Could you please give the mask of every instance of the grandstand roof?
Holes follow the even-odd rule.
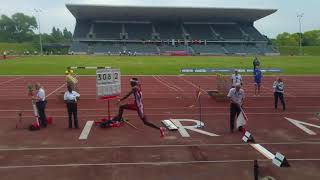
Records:
[[[217,8],[205,7],[201,8],[185,7],[168,7],[134,6],[120,6],[98,5],[70,4],[66,4],[66,6],[76,19],[83,20],[101,20],[124,21],[174,21],[197,22],[253,22],[260,19],[272,14],[278,10],[275,9],[255,9],[233,8]]]

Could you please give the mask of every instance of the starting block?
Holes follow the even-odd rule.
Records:
[[[173,131],[179,130],[178,129],[178,127],[170,120],[163,120],[162,122],[168,130]]]
[[[290,167],[290,166],[287,160],[284,155],[280,154],[282,153],[277,152],[274,159],[272,161],[273,164],[279,167]]]
[[[253,137],[250,132],[246,131],[242,139],[244,142],[249,143],[249,142],[254,143],[255,141]]]

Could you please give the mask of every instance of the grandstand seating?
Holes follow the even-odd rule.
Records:
[[[227,50],[229,54],[238,54],[247,53],[246,46],[242,44],[238,45],[240,44],[225,44],[225,46],[224,46],[226,50]]]
[[[207,45],[193,45],[191,46],[193,49],[195,53],[202,55],[207,55],[211,54],[214,55],[214,54],[218,55],[222,55],[226,53],[221,45],[217,44],[209,44]]]
[[[89,33],[90,29],[90,23],[85,21],[78,21],[76,24],[75,30],[74,33],[74,37],[75,39],[80,38],[86,38],[88,33]]]
[[[238,44],[226,44],[225,47],[229,54],[260,54],[273,53],[277,53],[279,52],[270,45],[263,44],[259,45],[255,45],[251,44],[252,45]]]
[[[246,53],[249,54],[255,54],[253,55],[257,54],[260,54],[260,52],[258,48],[254,45],[248,45],[244,48],[246,48]]]
[[[278,52],[276,49],[275,50],[273,46],[264,44],[258,44],[256,45],[258,49],[259,49],[261,53],[265,54],[266,53],[278,53]]]
[[[73,41],[75,41],[71,46],[70,51],[82,53],[108,53],[126,55],[136,52],[138,54],[168,54],[175,55],[204,54],[236,54],[240,55],[251,54],[261,54],[272,55],[277,54],[277,50],[273,48],[271,40],[264,36],[254,27],[254,23],[262,18],[270,15],[276,12],[276,9],[256,9],[234,8],[206,8],[184,7],[145,7],[135,6],[89,5],[67,4],[66,6],[76,20],[76,27],[74,32]]]
[[[241,31],[240,30],[240,26],[236,24],[212,24],[211,26],[216,33],[217,33],[226,40],[243,40],[243,35]]]
[[[170,52],[178,51],[182,51],[189,52],[190,48],[189,50],[188,46],[181,45],[179,46],[180,45],[175,46],[163,44],[164,45],[160,45],[159,48],[161,53]]]
[[[127,43],[125,47],[126,51],[133,53],[136,53],[140,55],[143,54],[159,54],[159,52],[156,45],[150,44],[145,44],[131,43]]]
[[[256,41],[266,41],[266,39],[257,29],[252,26],[241,26],[241,27],[245,33],[246,33],[252,38],[254,38],[251,40]]]
[[[95,44],[89,47],[90,51],[92,51],[93,54],[115,54],[117,55],[124,51],[123,46],[119,44],[105,43],[103,44]]]
[[[74,41],[71,46],[70,50],[68,50],[72,53],[78,53],[76,54],[83,53],[87,53],[88,51],[88,45],[87,43],[77,42],[79,41]]]
[[[210,28],[208,24],[184,24],[184,27],[187,33],[190,34],[191,39],[204,40],[215,40],[216,38]]]
[[[128,33],[128,38],[132,40],[147,40],[151,39],[152,35],[152,26],[151,24],[131,23],[129,24],[125,24],[125,32]]]
[[[122,31],[122,24],[120,23],[94,23],[94,33],[96,38],[99,39],[106,39],[115,40],[120,39],[120,34]]]
[[[164,23],[160,24],[156,24],[155,27],[156,32],[159,33],[160,37],[160,39],[164,40],[171,39],[184,39],[182,30],[181,25],[182,24],[167,23]]]
[[[156,54],[177,51],[184,51],[190,53],[203,55],[208,54],[216,54],[220,55],[225,54],[258,54],[275,53],[279,52],[270,45],[266,45],[271,42],[251,25],[243,24],[215,24],[185,23],[181,24],[177,23],[130,23],[122,23],[96,22],[93,24],[87,21],[77,21],[76,28],[74,34],[75,41],[71,44],[70,52],[81,53],[110,54],[118,54],[125,51],[145,55],[150,54]],[[159,34],[160,39],[164,41],[173,39],[180,40],[184,39],[183,33],[190,35],[190,46],[179,45],[173,46],[163,42],[158,46],[154,44],[142,44],[141,40],[145,41],[152,40],[152,34],[154,31]],[[108,40],[106,42],[89,46],[87,42],[78,42],[82,39]],[[121,40],[120,35],[123,32],[128,34],[128,42]],[[200,42],[191,43],[195,40],[202,40],[202,44],[194,44]],[[207,40],[207,45],[203,45],[203,40]],[[227,41],[241,41],[237,43],[232,43]],[[92,37],[88,37],[92,29]],[[127,43],[124,45],[120,45],[120,43]],[[250,41],[249,45],[245,41]],[[260,41],[256,45],[255,41]],[[262,40],[266,43],[261,43]],[[221,41],[224,41],[222,45]]]

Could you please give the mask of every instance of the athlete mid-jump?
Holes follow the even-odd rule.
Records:
[[[148,121],[146,116],[144,113],[143,98],[142,96],[141,85],[138,80],[137,78],[133,78],[130,80],[131,90],[131,91],[127,93],[127,95],[122,98],[118,100],[119,103],[127,98],[132,95],[134,96],[134,103],[125,104],[120,106],[117,118],[117,120],[121,120],[122,118],[123,113],[124,109],[137,111],[138,114],[140,118],[143,122],[146,125],[156,129],[160,130],[160,134],[162,138],[164,135],[165,128],[157,126],[149,121]]]

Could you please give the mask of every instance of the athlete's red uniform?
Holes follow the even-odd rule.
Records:
[[[127,105],[129,110],[136,110],[140,118],[143,119],[145,117],[144,112],[143,99],[141,88],[141,86],[136,86],[132,88],[132,92],[134,96],[134,103],[128,104]]]
[[[143,122],[146,125],[156,129],[159,129],[162,137],[164,136],[164,131],[166,130],[162,127],[159,127],[152,123],[148,121],[144,113],[143,99],[142,95],[141,86],[136,80],[137,85],[133,86],[131,91],[124,97],[120,100],[120,101],[125,99],[129,97],[132,93],[134,97],[134,102],[120,106],[118,116],[117,118],[120,119],[118,120],[122,119],[123,111],[125,109],[138,111],[137,112],[140,118]]]

